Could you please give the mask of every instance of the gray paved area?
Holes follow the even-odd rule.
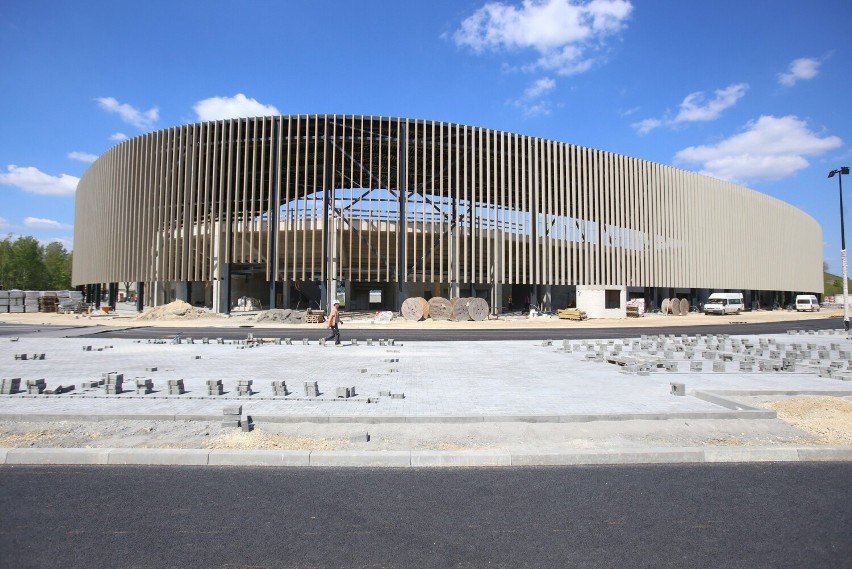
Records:
[[[411,342],[381,345],[377,337],[371,345],[320,346],[315,337],[305,346],[300,338],[292,338],[292,344],[255,341],[222,342],[184,334],[180,343],[31,336],[0,340],[0,379],[21,378],[19,393],[0,395],[0,420],[105,420],[109,419],[218,420],[227,406],[242,405],[242,413],[257,422],[377,423],[578,422],[647,419],[766,419],[775,413],[736,402],[737,395],[786,394],[816,394],[852,396],[851,338],[840,332],[826,331],[765,336],[692,335],[684,336],[649,335],[640,339],[605,341],[564,341],[458,342]],[[123,394],[106,394],[104,386],[90,387],[111,372],[124,375]],[[411,452],[394,457],[403,464],[454,463],[446,454],[427,459]],[[26,382],[43,378],[47,388],[75,386],[63,394],[27,394]],[[351,456],[313,454],[318,464],[362,464]],[[767,456],[758,449],[719,450],[721,458]],[[512,463],[507,454],[492,453],[477,464]],[[222,380],[224,394],[207,396],[207,380]],[[136,379],[152,380],[154,393],[136,394]],[[183,379],[185,394],[168,395],[168,381]],[[252,394],[240,396],[236,387],[240,380],[252,380]],[[275,396],[271,382],[284,380],[290,394]],[[305,395],[305,382],[317,382],[319,396]],[[354,387],[354,397],[338,397],[338,388]],[[672,395],[672,383],[685,385],[685,396]],[[218,451],[204,451],[192,460],[208,461]],[[788,449],[786,459],[800,459],[801,452]],[[544,463],[572,463],[563,455]],[[671,448],[664,453],[671,461],[680,456]],[[828,457],[848,454],[848,449],[830,451]],[[4,460],[22,452],[15,449],[3,453]],[[94,461],[109,460],[101,448]],[[590,450],[584,460],[600,460]],[[624,460],[635,460],[635,449]],[[517,457],[517,463],[537,463]]]

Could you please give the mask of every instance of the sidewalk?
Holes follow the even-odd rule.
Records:
[[[97,446],[102,448],[48,448],[51,436],[30,438],[35,448],[0,448],[0,464],[40,463],[261,464],[332,466],[508,465],[749,460],[852,460],[852,445],[832,444],[780,420],[764,402],[804,395],[831,397],[848,403],[852,397],[851,339],[841,332],[801,333],[757,337],[713,335],[672,336],[652,335],[639,340],[529,342],[412,342],[401,345],[350,345],[337,349],[316,343],[228,342],[194,337],[188,327],[180,344],[35,335],[0,341],[1,379],[21,378],[21,393],[0,396],[0,436],[7,435],[6,447],[20,446],[20,433],[68,431],[61,446]],[[123,375],[125,393],[108,396],[103,386],[91,387],[110,371]],[[48,389],[73,386],[73,390],[57,395],[26,394],[26,380],[43,379]],[[240,405],[241,419],[253,432],[221,426],[225,408]],[[144,422],[153,434],[122,435],[123,430]],[[185,394],[168,396],[168,382],[183,379]],[[207,395],[207,381],[222,380],[223,395]],[[154,393],[136,392],[136,379],[151,379]],[[252,380],[251,395],[237,396],[238,381]],[[275,395],[271,382],[285,380],[289,395]],[[233,444],[242,450],[223,448],[220,439],[245,437]],[[80,433],[99,431],[97,440],[87,440]],[[305,388],[317,383],[319,395],[308,395]],[[848,418],[839,427],[852,435]],[[196,448],[138,448],[176,445]],[[288,451],[294,439],[305,443]]]

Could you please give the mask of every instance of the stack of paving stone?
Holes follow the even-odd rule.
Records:
[[[168,395],[181,395],[185,393],[184,384],[183,379],[172,379],[168,381]]]
[[[237,392],[239,396],[250,396],[252,393],[251,387],[252,383],[252,380],[238,380],[237,388]]]
[[[39,291],[24,291],[24,311],[27,313],[37,313],[39,310]]]
[[[43,393],[46,387],[45,379],[38,379],[36,380],[27,380],[26,383],[27,389],[27,393],[31,395],[35,395]]]
[[[223,387],[222,380],[207,380],[207,396],[223,395]]]
[[[272,383],[273,392],[274,396],[287,396],[288,394],[286,383],[284,380],[273,380]]]
[[[110,395],[115,395],[123,393],[123,374],[115,372],[108,372],[103,375],[104,384],[103,385],[105,394]]]
[[[152,393],[153,389],[153,382],[151,379],[137,378],[136,381],[136,395],[144,395]]]
[[[309,381],[304,383],[304,389],[305,395],[311,397],[315,397],[319,395],[318,384],[316,381],[311,382]]]
[[[0,381],[0,394],[13,394],[17,393],[20,387],[21,378],[2,378]]]
[[[20,290],[10,290],[9,293],[9,298],[8,313],[24,313],[24,307],[25,293]]]
[[[0,290],[0,313],[9,313],[9,306],[10,302],[9,295],[9,291],[4,290]]]
[[[336,394],[338,398],[347,398],[355,396],[355,387],[354,386],[350,387],[337,387]]]
[[[46,291],[40,293],[38,300],[39,311],[43,313],[53,313],[57,312],[59,300],[56,292]]]
[[[240,426],[240,422],[242,411],[241,405],[231,405],[223,408],[223,420],[221,426],[224,427],[232,427],[236,428]]]

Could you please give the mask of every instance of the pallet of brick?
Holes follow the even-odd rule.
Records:
[[[103,386],[105,394],[110,395],[115,395],[123,393],[123,381],[124,377],[123,374],[115,372],[108,372],[103,375]]]
[[[207,395],[210,396],[223,395],[223,387],[222,380],[207,380]]]
[[[24,308],[26,313],[37,313],[39,306],[39,291],[24,291]]]
[[[16,394],[19,390],[20,386],[21,378],[2,378],[0,381],[0,394]]]
[[[168,395],[181,395],[185,393],[184,384],[183,379],[175,379],[171,380],[168,380]]]
[[[315,397],[319,395],[318,384],[316,381],[309,381],[304,383],[304,391],[305,395],[311,397]]]
[[[27,380],[26,383],[27,389],[27,393],[31,395],[35,395],[43,393],[46,387],[45,379],[38,379],[36,380]]]
[[[252,390],[251,388],[253,381],[251,380],[238,380],[237,391],[238,395],[243,396],[248,396],[252,394]]]
[[[0,290],[0,313],[9,313],[9,302],[10,304],[9,295],[9,291],[4,290]]]
[[[153,389],[153,381],[150,379],[142,379],[136,378],[136,395],[146,395],[152,393]]]
[[[272,383],[273,392],[274,396],[287,396],[289,393],[287,389],[286,382],[283,380],[273,380]]]
[[[9,300],[8,313],[24,313],[24,307],[25,295],[24,291],[18,290],[10,290],[9,293]]]

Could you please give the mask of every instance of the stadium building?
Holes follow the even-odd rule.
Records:
[[[126,140],[101,155],[83,175],[76,193],[73,284],[86,286],[93,296],[105,285],[113,297],[120,283],[137,282],[141,305],[158,305],[179,299],[227,313],[241,297],[260,298],[263,307],[325,307],[336,297],[350,310],[397,310],[407,297],[485,297],[494,313],[533,305],[548,309],[576,306],[592,316],[624,316],[627,301],[640,298],[652,310],[665,298],[683,298],[696,307],[713,291],[743,291],[747,307],[785,305],[797,293],[823,293],[822,240],[820,224],[798,208],[746,187],[660,164],[581,146],[484,128],[425,120],[345,115],[313,115],[222,120],[174,127]]]

